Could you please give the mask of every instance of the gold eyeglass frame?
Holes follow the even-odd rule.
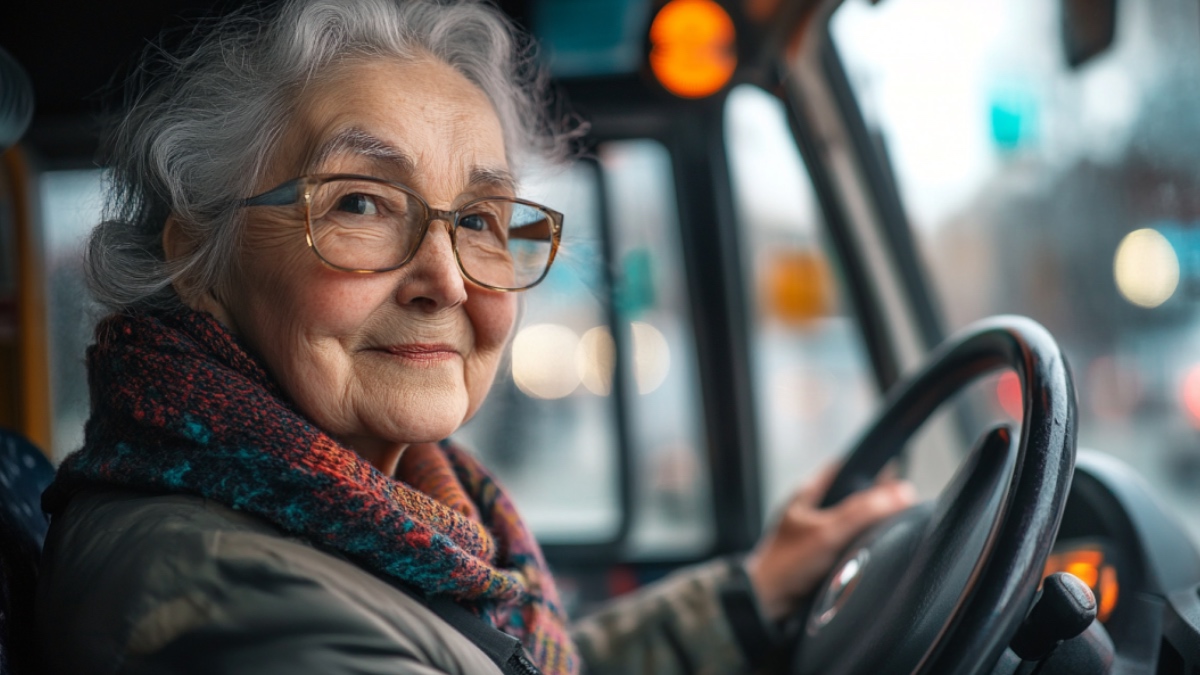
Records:
[[[410,262],[419,250],[433,221],[441,220],[450,224],[449,232],[457,266],[464,278],[476,285],[489,290],[501,292],[521,292],[537,286],[545,279],[555,259],[561,240],[563,221],[563,214],[538,203],[518,198],[494,196],[477,198],[453,210],[433,209],[421,195],[403,184],[375,177],[355,174],[308,174],[285,182],[263,193],[244,199],[241,203],[242,207],[263,206],[291,206],[303,201],[307,244],[317,257],[330,268],[350,273],[363,274],[385,273],[399,269]],[[326,259],[314,243],[311,212],[312,198],[315,188],[322,184],[337,180],[350,180],[365,181],[395,188],[413,197],[424,210],[422,230],[400,264],[383,269],[359,269],[343,267]],[[539,277],[531,283],[517,288],[508,288],[481,282],[470,274],[464,266],[458,249],[456,234],[462,212],[477,204],[496,201],[515,203],[534,208],[547,214],[551,223],[551,248],[545,267]]]

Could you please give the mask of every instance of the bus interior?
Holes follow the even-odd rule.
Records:
[[[913,480],[927,505],[854,543],[789,631],[796,646],[781,673],[1200,673],[1200,2],[1183,0],[501,0],[496,3],[536,37],[554,89],[555,113],[584,129],[574,162],[522,177],[526,195],[566,213],[563,249],[546,282],[527,294],[508,358],[485,406],[459,435],[509,487],[542,543],[573,613],[581,613],[692,562],[746,552],[799,481],[832,458],[846,458],[830,501],[888,470]],[[81,263],[85,237],[101,216],[105,172],[96,157],[100,123],[121,97],[121,78],[148,43],[170,49],[198,20],[239,7],[235,0],[71,1],[54,5],[17,1],[0,10],[0,46],[29,75],[35,106],[31,122],[0,162],[0,427],[21,434],[54,464],[81,445],[89,405],[83,356],[98,315],[84,287]],[[1051,573],[1067,573],[1094,594],[1094,619],[1070,628],[1047,581]],[[6,619],[13,635],[27,618],[13,610]]]

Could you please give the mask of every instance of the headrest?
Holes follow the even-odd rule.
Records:
[[[34,100],[32,84],[24,70],[7,52],[0,48],[0,152],[16,143],[28,127],[33,115],[34,107]]]

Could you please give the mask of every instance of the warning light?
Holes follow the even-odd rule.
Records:
[[[1102,622],[1106,621],[1111,614],[1116,605],[1119,594],[1119,588],[1115,568],[1111,566],[1105,566],[1101,568],[1100,584],[1099,586],[1101,593],[1099,600],[1100,604],[1098,616]]]
[[[717,92],[731,79],[736,66],[735,37],[734,24],[728,13],[713,0],[671,0],[659,11],[651,25],[649,35],[651,46],[649,60],[654,75],[669,92],[684,98],[700,98]]]
[[[1067,572],[1077,577],[1092,590],[1099,604],[1097,616],[1099,621],[1106,622],[1116,607],[1119,596],[1119,586],[1116,568],[1106,557],[1103,550],[1095,545],[1086,544],[1076,547],[1054,552],[1048,558],[1042,576],[1047,577],[1056,572]]]

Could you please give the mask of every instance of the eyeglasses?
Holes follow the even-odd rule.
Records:
[[[480,286],[496,291],[521,291],[535,286],[545,277],[555,257],[561,238],[563,214],[527,200],[503,197],[482,197],[451,211],[434,209],[419,195],[404,185],[372,177],[346,174],[304,175],[242,202],[243,206],[284,206],[304,204],[308,245],[324,263],[335,269],[355,273],[376,273],[392,271],[408,263],[415,255],[434,220],[450,222],[450,236],[458,267],[465,278]]]

